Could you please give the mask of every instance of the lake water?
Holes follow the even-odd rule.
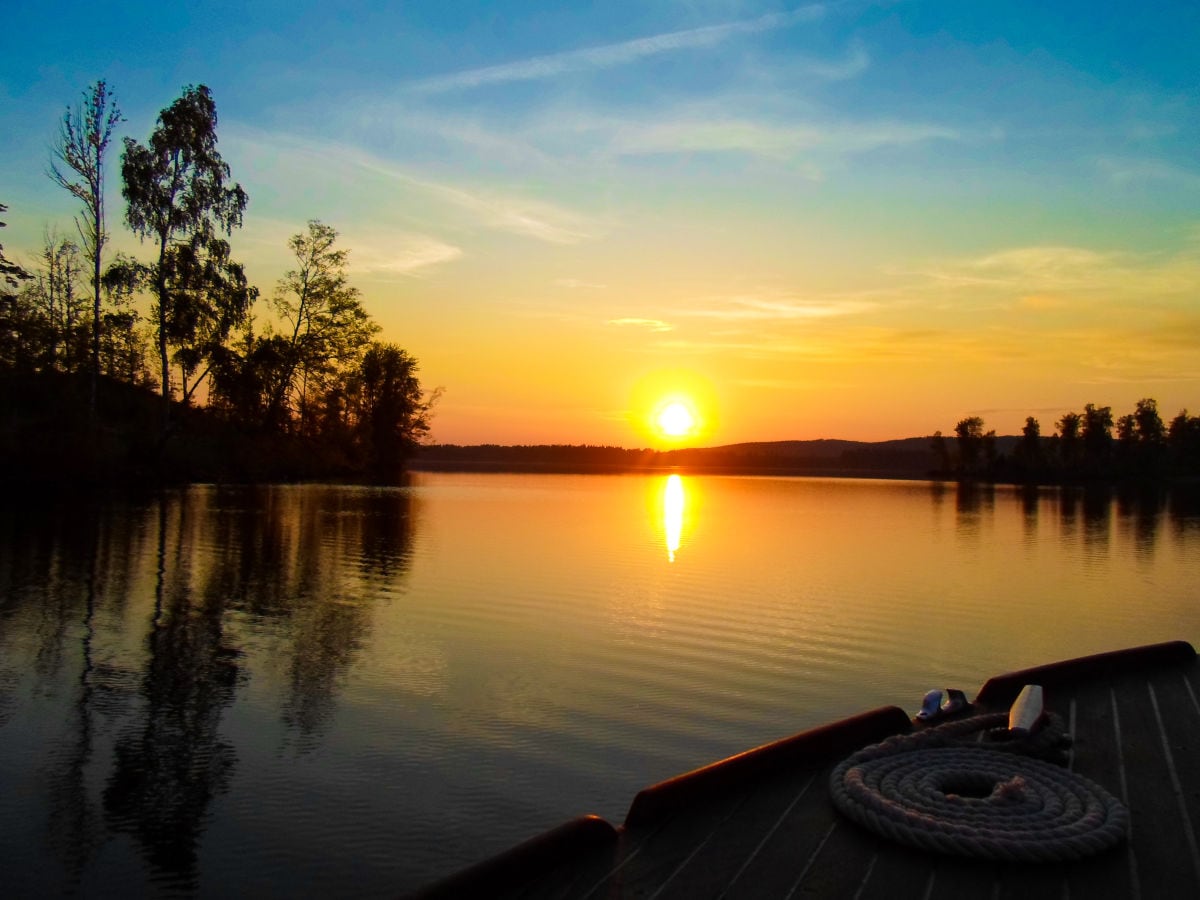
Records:
[[[10,505],[0,510],[0,857],[4,895],[396,896],[582,813],[598,813],[618,824],[639,788],[759,744],[885,703],[914,709],[927,688],[953,686],[972,694],[990,674],[1073,656],[1180,637],[1200,644],[1200,503],[1178,493],[1129,496],[877,481],[717,477],[416,474],[406,487],[193,487],[135,500]]]

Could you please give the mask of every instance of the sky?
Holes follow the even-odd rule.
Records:
[[[159,112],[192,83],[210,86],[218,109],[219,149],[251,200],[232,248],[266,296],[290,265],[286,241],[314,218],[334,227],[350,256],[350,275],[385,338],[417,357],[423,386],[442,389],[430,437],[442,443],[589,443],[634,447],[670,445],[652,421],[666,402],[684,403],[696,424],[676,442],[710,446],[746,441],[836,438],[872,441],[932,434],[976,414],[1000,434],[1016,434],[1031,414],[1048,435],[1063,413],[1094,403],[1125,415],[1143,397],[1155,398],[1165,419],[1200,405],[1200,7],[1190,2],[759,2],[736,0],[642,0],[638,2],[218,2],[110,4],[97,19],[94,4],[17,2],[6,7],[0,44],[0,202],[9,205],[0,239],[9,258],[31,261],[47,227],[69,230],[77,204],[44,174],[60,115],[95,79],[106,78],[125,116],[119,133],[146,142]],[[117,151],[107,176],[113,247],[151,256],[124,227]]]

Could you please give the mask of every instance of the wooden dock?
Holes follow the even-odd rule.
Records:
[[[1172,642],[1088,657],[1016,672],[989,680],[973,701],[977,711],[1006,711],[1024,684],[1042,684],[1047,708],[1060,714],[1075,739],[1066,764],[1121,799],[1130,812],[1129,837],[1111,851],[1070,863],[998,863],[913,850],[880,838],[839,815],[830,801],[829,776],[836,763],[860,747],[915,728],[906,711],[888,706],[743,753],[640,791],[620,828],[594,816],[576,819],[417,893],[422,900],[472,897],[619,900],[623,898],[889,898],[972,898],[1033,900],[1075,898],[1200,898],[1200,666],[1190,643]]]

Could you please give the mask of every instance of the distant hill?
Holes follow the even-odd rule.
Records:
[[[939,464],[928,436],[878,442],[865,442],[831,439],[740,443],[706,448],[691,448],[660,451],[584,445],[460,445],[440,444],[421,447],[408,464],[414,470],[588,472],[605,471],[621,472],[666,469],[719,473],[824,475],[828,476],[921,478],[933,476]],[[1020,438],[999,437],[996,448],[1002,453],[1009,452]]]

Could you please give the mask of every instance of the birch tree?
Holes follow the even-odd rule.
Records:
[[[335,249],[337,230],[316,220],[309,220],[306,231],[295,235],[288,241],[297,265],[280,280],[271,303],[281,322],[281,334],[284,344],[280,354],[283,369],[275,383],[275,392],[269,403],[269,418],[277,420],[297,416],[299,430],[304,430],[312,396],[321,391],[338,371],[357,364],[373,334],[379,330],[363,306],[358,289],[349,284],[347,273],[348,255],[345,249]]]
[[[80,200],[83,205],[82,218],[76,218],[75,223],[82,242],[82,253],[88,264],[93,297],[91,332],[91,411],[95,414],[97,386],[100,370],[100,351],[102,324],[102,255],[108,236],[105,225],[104,202],[104,169],[106,154],[116,126],[123,120],[118,106],[105,81],[99,80],[83,93],[83,99],[74,107],[68,107],[60,123],[59,132],[53,145],[49,174],[54,182]]]
[[[127,203],[126,223],[142,240],[151,239],[157,244],[157,259],[152,270],[155,324],[161,380],[164,432],[169,427],[172,395],[170,349],[172,342],[189,340],[189,329],[179,327],[181,319],[195,318],[188,304],[212,304],[223,292],[204,294],[191,289],[184,290],[171,274],[180,272],[179,259],[200,242],[206,244],[208,257],[221,256],[224,250],[211,244],[219,231],[227,235],[240,226],[248,198],[240,184],[231,183],[229,167],[217,150],[217,111],[208,87],[186,87],[181,97],[161,112],[147,146],[126,137],[122,159],[123,195]],[[181,367],[189,367],[193,345],[182,345]],[[211,318],[221,319],[221,312],[210,308]],[[202,271],[216,273],[219,268],[210,266]],[[191,395],[184,383],[185,399]]]

